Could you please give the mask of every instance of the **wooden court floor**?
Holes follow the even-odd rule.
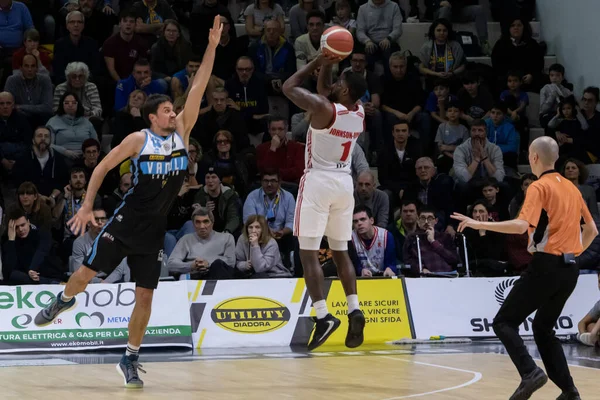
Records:
[[[503,355],[462,353],[458,354],[377,355],[332,357],[229,359],[176,362],[151,362],[142,364],[149,373],[141,375],[146,384],[144,389],[135,391],[122,388],[122,380],[115,370],[114,364],[49,366],[0,367],[1,399],[90,399],[173,399],[241,399],[349,399],[387,400],[413,398],[458,400],[475,399],[508,399],[520,381],[508,357]],[[572,366],[571,370],[583,399],[600,399],[598,380],[600,376],[598,369]],[[532,399],[555,399],[561,392],[550,382],[534,395]]]

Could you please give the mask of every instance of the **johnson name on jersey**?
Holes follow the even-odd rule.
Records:
[[[334,110],[334,119],[328,128],[322,129],[316,129],[310,126],[308,131],[305,155],[305,167],[307,171],[313,169],[320,170],[342,172],[350,174],[351,170],[352,153],[357,140],[364,130],[364,110],[362,105],[357,105],[353,111],[338,103],[331,103]]]

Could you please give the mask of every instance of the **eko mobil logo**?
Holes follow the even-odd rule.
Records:
[[[0,310],[9,310],[13,309],[24,310],[29,310],[45,308],[56,298],[57,293],[46,290],[40,290],[36,289],[30,290],[28,286],[17,286],[14,290],[6,291],[0,291]],[[115,290],[102,289],[97,291],[85,291],[77,295],[77,308],[90,307],[97,308],[121,306],[127,307],[135,304],[135,290],[119,284]]]
[[[497,304],[501,307],[504,303],[518,278],[510,278],[502,281],[495,287],[493,295]],[[472,332],[493,332],[493,318],[487,318],[484,317],[480,318],[471,318],[470,323],[472,328]],[[571,315],[561,315],[558,319],[555,325],[555,329],[561,329],[565,330],[572,329],[574,325]],[[535,318],[530,316],[522,323],[522,329],[526,332],[531,332],[534,319]]]
[[[246,334],[257,334],[275,331],[286,325],[290,319],[290,311],[286,306],[274,300],[261,297],[238,297],[223,301],[214,307],[211,313],[211,318],[215,324],[228,331]]]

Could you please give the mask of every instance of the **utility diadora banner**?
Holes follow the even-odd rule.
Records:
[[[20,286],[0,286],[0,352],[33,351],[47,351],[109,348],[126,346],[128,334],[127,329],[129,319],[135,303],[135,286],[132,282],[126,284],[100,284],[88,285],[85,292],[78,294],[75,308],[60,314],[53,324],[43,327],[38,327],[32,322],[36,314],[50,303],[65,287],[58,285]],[[185,282],[160,283],[154,295],[151,317],[144,340],[144,346],[174,346],[191,347],[191,333]]]
[[[195,348],[307,345],[312,331],[314,311],[303,279],[273,279],[268,280],[196,281],[188,282],[193,339]],[[360,305],[366,316],[365,343],[382,343],[402,337],[412,337],[410,321],[402,279],[388,280],[357,280]],[[328,280],[324,284],[324,292],[330,312],[342,321],[342,326],[328,339],[328,344],[339,345],[344,343],[347,329],[347,311],[346,298],[340,282]]]
[[[494,337],[493,324],[494,317],[510,292],[518,277],[508,277],[504,278],[469,278],[447,279],[407,279],[406,283],[416,338],[426,338],[439,335],[450,337]],[[557,321],[555,328],[557,334],[562,335],[577,333],[577,325],[599,298],[597,275],[580,275],[577,285]],[[520,334],[533,336],[532,327],[535,312],[520,327]]]

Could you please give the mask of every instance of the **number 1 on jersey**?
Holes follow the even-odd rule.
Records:
[[[342,155],[340,159],[341,162],[346,162],[350,154],[351,144],[352,146],[352,141],[348,141],[341,144],[342,148],[343,146],[343,151]]]

